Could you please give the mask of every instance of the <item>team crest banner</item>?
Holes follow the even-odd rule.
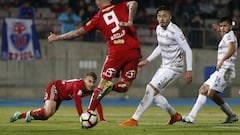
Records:
[[[23,60],[28,60],[37,59],[41,58],[41,54],[40,47],[35,27],[33,20],[26,19],[6,18],[3,23],[2,30],[2,40],[1,59],[4,60],[18,60],[16,61]]]

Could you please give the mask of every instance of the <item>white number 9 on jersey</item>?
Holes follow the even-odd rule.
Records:
[[[115,23],[115,27],[112,29],[111,30],[112,33],[114,33],[120,29],[120,26],[118,25],[119,23],[119,21],[115,13],[113,12],[115,11],[111,11],[107,13],[106,12],[103,16],[104,20],[105,21],[107,25],[114,23]]]

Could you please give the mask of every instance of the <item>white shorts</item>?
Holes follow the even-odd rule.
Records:
[[[211,74],[210,78],[203,83],[209,85],[210,90],[211,89],[219,92],[223,92],[226,87],[230,84],[231,84],[232,81],[235,77],[235,72],[233,70],[229,69],[230,70],[220,69],[219,71],[215,71],[215,72]]]
[[[175,80],[182,74],[181,72],[177,72],[171,69],[167,68],[159,68],[155,74],[154,75],[151,81],[150,82],[151,84],[159,90],[159,92],[161,92],[169,85]]]

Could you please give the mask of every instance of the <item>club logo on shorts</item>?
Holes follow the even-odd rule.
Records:
[[[114,77],[116,74],[116,70],[113,68],[108,68],[104,73],[103,71],[103,75],[105,75],[107,77]]]
[[[130,79],[135,78],[136,74],[136,71],[134,70],[128,70],[130,71],[126,72],[125,76],[129,78]]]

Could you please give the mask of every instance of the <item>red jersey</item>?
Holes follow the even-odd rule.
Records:
[[[103,36],[107,41],[107,44],[109,48],[109,56],[114,56],[122,54],[127,51],[134,49],[138,49],[140,50],[139,40],[138,40],[136,31],[134,26],[128,27],[122,27],[118,26],[119,22],[128,22],[128,15],[129,15],[128,11],[127,2],[123,2],[115,5],[109,5],[105,7],[98,11],[98,13],[85,25],[83,27],[85,31],[100,30]]]
[[[71,100],[72,98],[81,97],[87,96],[92,94],[93,91],[90,91],[86,90],[84,80],[82,79],[74,79],[70,80],[58,80],[54,81],[56,82],[55,84],[58,95],[61,101],[62,100]]]

